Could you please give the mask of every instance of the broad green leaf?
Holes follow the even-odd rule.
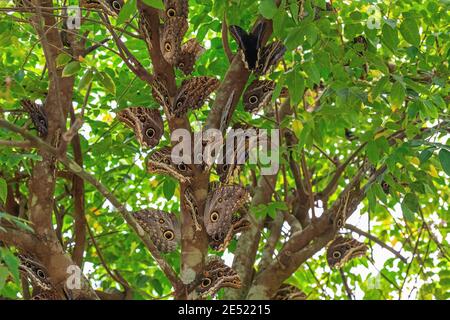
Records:
[[[390,99],[391,99],[392,108],[395,110],[400,108],[402,106],[406,96],[406,91],[403,85],[398,81],[397,80],[392,87]]]
[[[295,68],[287,74],[286,81],[290,94],[292,105],[296,106],[302,101],[303,95],[305,88],[304,80],[301,74],[300,73],[298,68]]]
[[[403,37],[407,42],[416,47],[419,47],[420,43],[420,39],[419,28],[415,19],[411,18],[407,18],[401,23],[400,27],[400,31]]]
[[[162,0],[142,0],[145,4],[154,8],[164,10],[165,8]]]
[[[130,19],[132,17],[133,13],[135,13],[137,9],[136,4],[136,0],[128,0],[125,4],[120,11],[117,21],[118,26],[119,25]]]
[[[267,19],[272,19],[276,13],[277,13],[278,9],[276,5],[274,0],[262,0],[259,7],[259,11],[261,14],[261,15]]]
[[[65,53],[62,53],[58,55],[56,59],[56,67],[58,68],[64,66],[69,63],[72,59],[73,58],[69,55]]]
[[[113,80],[108,73],[104,72],[96,72],[97,77],[96,77],[106,90],[112,94],[115,94],[116,92],[116,88],[115,84]]]
[[[396,50],[399,42],[397,29],[396,28],[392,28],[389,24],[385,23],[382,28],[383,40],[386,45],[392,50]]]
[[[449,151],[445,149],[441,149],[439,153],[439,158],[443,169],[448,176],[450,176],[450,151]]]
[[[92,81],[94,76],[94,71],[91,69],[87,69],[81,79],[78,85],[78,90],[82,90],[88,87],[89,85]]]
[[[65,66],[62,73],[62,77],[69,77],[74,75],[78,73],[78,72],[81,68],[81,66],[80,62],[76,61],[72,61]]]
[[[170,200],[173,196],[175,192],[176,186],[175,182],[171,179],[168,179],[164,181],[163,188],[164,196],[165,196],[167,200]]]

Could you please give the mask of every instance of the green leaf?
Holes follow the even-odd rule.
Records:
[[[9,270],[14,276],[17,282],[19,279],[19,269],[18,271],[19,265],[19,261],[17,257],[10,251],[6,248],[1,248],[1,256],[3,261],[4,261],[7,266]]]
[[[72,59],[72,57],[65,53],[62,53],[58,55],[56,59],[56,67],[58,68],[63,66],[70,62]]]
[[[393,109],[397,109],[401,107],[402,106],[406,96],[406,91],[403,85],[398,81],[397,80],[392,87],[391,92],[391,101],[392,107]]]
[[[65,66],[62,73],[62,77],[69,77],[74,75],[78,73],[78,72],[81,68],[81,66],[80,62],[76,61],[72,61]]]
[[[382,33],[383,37],[382,38],[384,42],[388,47],[388,48],[392,50],[396,50],[399,42],[397,29],[391,27],[389,24],[385,23],[382,28]]]
[[[369,141],[366,148],[367,152],[367,155],[369,159],[373,164],[377,164],[377,163],[379,160],[380,151],[379,150],[376,142],[372,140],[373,141]]]
[[[300,73],[298,68],[294,68],[293,70],[288,73],[286,79],[286,83],[289,89],[290,93],[291,100],[293,105],[296,106],[302,101],[304,91],[305,87],[304,80],[301,74]]]
[[[419,158],[421,164],[425,163],[428,159],[432,156],[435,149],[433,146],[432,148],[430,148],[423,150],[420,154],[418,158]]]
[[[9,273],[8,269],[4,266],[0,265],[0,293],[3,290],[4,286],[9,275]]]
[[[450,153],[449,151],[445,149],[441,149],[439,153],[439,158],[444,171],[449,177],[450,175]]]
[[[276,5],[274,0],[262,0],[259,7],[259,11],[264,18],[268,19],[272,19],[275,15],[277,13],[278,9]]]
[[[136,0],[128,0],[125,4],[120,11],[119,15],[117,19],[117,24],[119,25],[124,23],[125,21],[130,20],[130,19],[134,12],[135,13],[137,9],[136,4]]]
[[[175,182],[173,180],[169,179],[168,179],[164,181],[163,188],[163,193],[167,200],[170,200],[173,196],[175,192],[176,186]]]
[[[162,0],[143,0],[144,4],[145,4],[154,8],[164,10],[165,8]]]
[[[419,28],[415,19],[411,18],[406,18],[402,23],[400,27],[400,31],[403,37],[407,42],[416,47],[419,47],[420,43],[420,39]]]
[[[90,83],[91,83],[94,76],[94,73],[92,69],[87,69],[86,71],[80,80],[79,84],[78,85],[78,90],[82,90],[88,87]]]
[[[7,197],[7,183],[4,179],[0,178],[0,200],[3,202],[5,202]]]
[[[406,219],[410,221],[414,221],[414,213],[416,213],[419,209],[419,202],[417,196],[413,193],[407,193],[404,198],[401,204],[402,209]]]
[[[115,95],[116,91],[116,87],[114,82],[110,75],[108,73],[104,72],[98,72],[96,73],[97,77],[96,77],[106,90],[111,93]]]

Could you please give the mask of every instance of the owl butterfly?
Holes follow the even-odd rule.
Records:
[[[199,57],[205,52],[205,48],[200,45],[196,39],[191,39],[182,45],[181,50],[176,65],[185,75],[189,75],[193,72],[195,64]]]
[[[244,108],[247,112],[256,113],[262,108],[266,106],[272,98],[272,95],[275,89],[275,82],[270,80],[254,80],[247,88],[243,95],[243,100]]]
[[[90,8],[103,9],[106,14],[113,16],[118,16],[118,15],[124,4],[124,0],[82,0],[80,5],[81,7]]]
[[[188,23],[186,19],[182,17],[174,17],[169,19],[161,26],[160,33],[160,45],[162,53],[164,58],[168,63],[172,65],[176,65],[180,55],[181,49],[181,43],[186,32],[188,28]]]
[[[199,222],[199,218],[200,216],[197,203],[194,196],[193,191],[189,186],[185,190],[184,195],[187,207],[191,215],[191,217],[194,223],[195,230],[197,231],[201,231],[203,229],[202,228]]]
[[[172,103],[167,89],[163,81],[158,78],[152,83],[152,92],[153,96],[157,102],[164,106],[164,107],[171,116],[180,117],[187,113],[189,108],[194,110],[203,106],[207,97],[218,88],[220,82],[216,78],[204,76],[199,77],[194,77],[183,81],[178,91],[173,103]]]
[[[47,136],[48,132],[48,119],[44,109],[43,106],[36,103],[30,100],[21,100],[21,104],[24,109],[28,112],[35,127],[38,132],[39,136],[44,138]]]
[[[275,294],[272,298],[272,300],[306,300],[307,297],[305,293],[296,287],[292,285],[286,284],[282,284]]]
[[[150,209],[148,210],[141,210],[132,214],[142,228],[149,234],[152,241],[160,252],[166,253],[174,251],[179,243],[181,236],[180,226],[177,218],[175,214],[166,212],[159,210]]]
[[[188,165],[182,162],[178,163],[175,163],[172,158],[172,148],[167,146],[152,153],[147,159],[147,172],[152,173],[167,174],[179,180],[184,183],[189,182],[193,174],[193,170],[190,165]]]
[[[164,0],[164,4],[165,10],[163,16],[163,21],[167,21],[173,18],[177,18],[177,17],[186,19],[188,18],[189,10],[188,0]]]
[[[53,287],[50,281],[48,273],[45,267],[33,258],[25,255],[19,254],[18,257],[20,262],[19,269],[23,275],[29,279],[32,283],[38,287],[43,290],[52,290]]]
[[[239,275],[232,268],[228,266],[218,257],[209,257],[209,258],[202,273],[198,275],[196,279],[188,288],[189,293],[195,290],[200,298],[205,298],[208,296],[214,296],[220,289],[225,287],[239,289],[241,286],[241,281]]]
[[[339,235],[335,240],[331,242],[327,249],[327,261],[331,269],[332,268],[340,268],[347,262],[352,259],[357,257],[364,256],[368,248],[365,244],[360,242],[355,239],[349,238],[345,238]]]
[[[286,47],[279,40],[262,47],[262,38],[265,28],[265,22],[260,21],[256,26],[252,33],[248,33],[238,26],[233,25],[229,28],[232,35],[238,44],[241,51],[244,64],[248,70],[254,71],[256,74],[261,76],[265,74],[280,61],[286,51]]]
[[[161,138],[164,132],[164,123],[159,111],[155,109],[150,109],[143,107],[131,107],[126,109],[125,109],[118,112],[117,116],[119,120],[134,130],[137,139],[142,146],[152,148],[158,145]]]
[[[250,223],[236,212],[249,200],[249,193],[244,187],[237,185],[229,185],[220,187],[212,192],[210,192],[207,198],[206,203],[203,220],[209,239],[210,246],[215,250],[220,251],[224,251],[235,234],[245,230],[249,227]]]

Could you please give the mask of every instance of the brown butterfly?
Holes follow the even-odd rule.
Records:
[[[181,49],[181,43],[186,32],[188,28],[188,24],[186,19],[182,17],[174,17],[169,19],[161,26],[160,35],[160,43],[161,51],[165,60],[172,65],[176,65],[180,55]]]
[[[20,102],[23,108],[28,112],[35,127],[38,132],[38,136],[45,138],[48,134],[48,119],[44,109],[42,105],[36,103],[30,100],[21,100]]]
[[[228,287],[237,289],[241,287],[241,281],[239,275],[232,268],[228,266],[218,257],[212,256],[214,257],[208,257],[208,260],[202,273],[196,277],[196,278],[188,287],[188,292],[195,291],[200,298],[205,298],[209,296],[213,296],[222,288]]]
[[[235,234],[247,229],[250,224],[247,220],[240,216],[237,212],[249,199],[248,191],[243,187],[238,185],[230,185],[228,186],[223,186],[209,193],[207,199],[204,213],[203,220],[209,239],[210,246],[215,250],[220,251],[224,251]]]
[[[188,17],[189,11],[189,7],[188,0],[164,0],[164,5],[165,9],[163,17],[163,20],[166,21],[176,17],[187,19]]]
[[[33,257],[26,255],[18,254],[19,262],[19,271],[26,277],[31,280],[32,284],[37,286],[43,290],[49,290],[53,289],[47,269]]]
[[[80,4],[81,7],[103,9],[105,13],[110,15],[113,16],[118,16],[118,15],[124,4],[124,0],[82,0]]]
[[[176,65],[185,75],[189,75],[193,72],[195,64],[199,57],[205,52],[205,48],[201,46],[195,38],[189,40],[181,46],[181,50]]]
[[[244,109],[248,112],[256,113],[262,108],[266,106],[272,98],[273,91],[275,90],[275,82],[270,80],[254,80],[247,88],[243,95],[243,99]]]
[[[272,300],[306,300],[307,297],[305,293],[296,287],[292,285],[283,283],[281,286],[277,291],[272,298]]]
[[[132,213],[139,224],[149,235],[152,241],[160,252],[166,253],[174,251],[180,241],[181,237],[180,225],[175,214],[153,209],[147,209]]]
[[[279,40],[262,47],[262,39],[265,28],[265,23],[261,20],[255,27],[254,31],[252,33],[248,33],[240,27],[235,25],[230,26],[230,32],[238,44],[241,51],[241,54],[244,64],[248,70],[252,71],[261,76],[267,73],[272,68],[276,66],[283,56],[286,51],[286,47]]]
[[[331,269],[332,268],[340,268],[347,262],[352,259],[357,257],[364,256],[368,249],[365,244],[360,242],[355,239],[339,236],[330,243],[327,249],[327,261]]]
[[[171,116],[180,117],[186,114],[189,109],[195,110],[203,106],[208,96],[217,89],[220,83],[216,78],[204,76],[199,77],[194,77],[183,81],[180,88],[178,90],[176,97],[172,100],[164,83],[161,79],[157,78],[152,84],[152,94],[156,101],[162,105]]]
[[[171,176],[179,180],[184,183],[189,182],[193,174],[193,170],[191,166],[186,164],[181,161],[179,163],[175,163],[172,156],[172,148],[167,146],[152,153],[147,159],[147,171],[150,173],[155,173],[166,174]]]
[[[134,130],[137,139],[142,146],[152,148],[158,145],[161,138],[164,132],[164,123],[159,111],[155,109],[151,109],[143,107],[132,107],[119,111],[117,115],[119,120]]]

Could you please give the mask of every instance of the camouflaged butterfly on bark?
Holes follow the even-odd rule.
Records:
[[[152,241],[160,252],[166,253],[174,251],[179,243],[181,238],[180,224],[175,214],[154,209],[147,209],[132,213],[134,217],[142,228],[148,233]]]
[[[227,186],[222,186],[210,192],[207,197],[203,220],[209,239],[210,246],[215,250],[220,251],[224,251],[235,234],[236,234],[247,229],[250,225],[249,221],[239,214],[238,211],[249,199],[249,193],[244,187],[237,185],[229,185]]]
[[[143,107],[131,107],[126,109],[119,111],[117,115],[118,119],[129,127],[134,130],[136,138],[142,146],[152,148],[158,145],[160,140],[164,133],[164,123],[159,111],[155,109],[151,109]]]
[[[218,257],[213,256],[209,257],[202,273],[198,275],[194,281],[188,286],[188,292],[196,291],[197,296],[204,299],[209,296],[213,296],[222,288],[232,288],[239,289],[241,286],[241,281],[239,276],[235,270],[225,264],[223,260]]]
[[[368,249],[366,245],[352,238],[347,238],[339,236],[330,243],[327,249],[327,261],[331,269],[332,268],[340,268],[346,263],[350,260],[359,257],[366,255]]]

